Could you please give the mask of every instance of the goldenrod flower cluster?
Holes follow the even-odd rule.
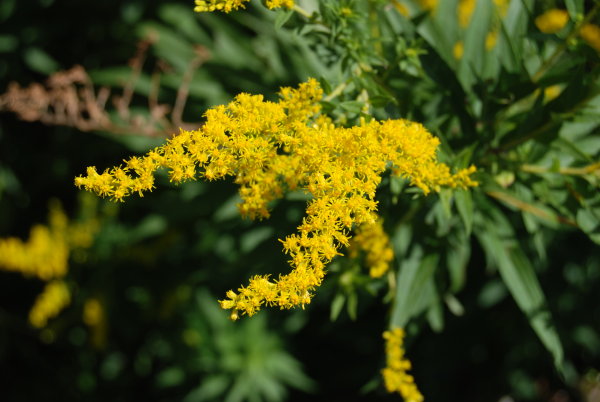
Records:
[[[382,276],[389,270],[391,261],[393,260],[394,254],[390,244],[389,238],[384,230],[382,220],[379,219],[371,223],[363,223],[355,230],[355,236],[351,239],[349,249],[350,257],[355,258],[364,252],[366,265],[369,269],[370,276],[374,278],[378,278]]]
[[[18,272],[27,277],[36,277],[44,281],[50,281],[36,300],[30,312],[29,317],[31,324],[37,327],[43,327],[48,320],[60,312],[70,302],[69,289],[61,279],[67,274],[70,251],[76,248],[88,248],[91,244],[95,233],[98,229],[98,222],[94,219],[78,223],[70,223],[59,204],[55,202],[50,205],[48,226],[40,225],[33,226],[27,241],[12,237],[0,239],[0,270]]]
[[[245,8],[245,4],[251,0],[195,0],[196,7],[195,5],[194,11],[199,12],[206,12],[221,11],[227,13],[241,8]],[[266,0],[265,4],[270,9],[278,8],[282,7],[291,8],[295,5],[294,0]]]
[[[161,167],[167,168],[172,182],[201,178],[213,180],[231,176],[240,187],[241,202],[238,207],[242,215],[252,218],[268,218],[269,204],[289,191],[300,190],[312,196],[306,208],[307,215],[298,229],[298,233],[281,240],[285,253],[289,254],[292,271],[273,280],[266,276],[253,276],[248,286],[227,292],[227,299],[220,302],[223,308],[232,310],[232,319],[240,314],[254,315],[264,304],[288,308],[309,303],[313,292],[320,284],[325,274],[325,267],[339,252],[339,247],[349,245],[349,232],[355,225],[375,222],[377,203],[373,198],[383,172],[389,167],[394,175],[404,177],[427,194],[444,186],[464,188],[478,184],[469,177],[476,169],[471,167],[452,174],[447,165],[437,162],[435,152],[440,141],[428,133],[422,125],[404,120],[370,121],[351,128],[336,127],[329,119],[319,114],[322,91],[317,81],[312,79],[295,89],[283,87],[279,103],[265,101],[261,95],[240,94],[228,106],[218,106],[205,112],[206,122],[198,131],[182,131],[162,146],[152,150],[144,157],[135,157],[125,161],[125,166],[116,167],[99,174],[94,167],[88,168],[87,176],[74,179],[77,186],[120,200],[133,193],[141,193],[153,188],[153,172]]]
[[[70,292],[65,282],[61,280],[54,280],[47,283],[42,293],[38,295],[32,308],[29,314],[29,320],[32,325],[37,328],[42,328],[46,326],[48,320],[54,317],[70,303]]]
[[[95,230],[91,227],[76,225],[70,225],[66,216],[58,204],[54,203],[50,206],[48,226],[36,225],[31,228],[29,239],[25,242],[18,238],[12,237],[0,239],[0,270],[19,272],[26,276],[34,276],[45,281],[64,276],[68,268],[69,249],[72,243],[87,243],[90,237],[90,230]]]
[[[551,34],[558,32],[566,25],[569,20],[569,16],[567,10],[555,9],[550,9],[536,18],[534,22],[540,31],[544,33]]]
[[[387,364],[386,368],[382,369],[382,374],[387,391],[391,393],[396,392],[400,394],[406,402],[420,402],[425,400],[415,384],[413,376],[406,372],[411,369],[411,362],[405,356],[405,352],[403,348],[403,340],[405,333],[401,328],[394,328],[393,330],[384,332],[383,336],[386,341],[386,360]]]
[[[579,32],[579,34],[583,40],[587,42],[590,47],[594,48],[598,52],[600,52],[600,26],[591,23],[587,23],[582,26]]]
[[[566,10],[558,9],[550,9],[535,19],[535,23],[539,30],[545,33],[551,34],[556,33],[562,30],[569,20],[569,15]],[[590,23],[585,23],[580,27],[578,34],[586,43],[600,53],[600,26]]]

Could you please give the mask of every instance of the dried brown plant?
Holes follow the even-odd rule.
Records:
[[[123,85],[120,95],[111,95],[111,88],[105,87],[95,88],[84,67],[77,65],[68,70],[55,73],[48,78],[45,85],[34,83],[22,88],[18,83],[10,82],[6,92],[0,95],[0,112],[14,112],[20,119],[31,122],[38,121],[48,125],[60,125],[74,127],[82,131],[105,131],[117,134],[131,134],[152,137],[168,136],[176,132],[179,128],[190,129],[198,128],[202,123],[186,123],[181,120],[189,92],[189,87],[194,73],[210,56],[206,48],[200,46],[196,47],[196,56],[190,63],[182,78],[173,106],[158,102],[158,94],[160,86],[160,73],[166,69],[165,63],[159,63],[152,76],[152,87],[147,98],[148,106],[147,113],[132,113],[131,108],[136,83],[141,75],[148,50],[154,40],[150,39],[139,42],[136,54],[128,62],[131,69],[131,78]],[[118,118],[111,118],[108,103],[110,99]]]

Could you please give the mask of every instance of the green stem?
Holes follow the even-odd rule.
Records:
[[[293,5],[292,10],[303,16],[308,19],[312,18],[311,17],[311,14],[296,4]]]

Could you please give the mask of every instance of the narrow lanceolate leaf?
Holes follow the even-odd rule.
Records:
[[[409,258],[401,262],[397,283],[396,293],[392,309],[391,324],[392,327],[404,327],[411,318],[430,306],[439,299],[435,293],[435,288],[432,289],[430,281],[437,265],[438,265],[439,255],[435,254],[424,256],[421,248],[415,248]]]
[[[569,13],[569,15],[571,19],[576,21],[579,18],[577,17],[583,15],[584,7],[584,1],[582,0],[565,0],[565,4]]]
[[[473,216],[473,212],[474,208],[472,199],[471,192],[459,190],[455,190],[454,195],[457,209],[465,227],[468,236],[470,235],[472,228]]]
[[[527,317],[530,324],[546,348],[553,356],[555,365],[558,370],[563,371],[563,359],[564,355],[562,345],[552,321],[550,312],[547,310],[545,297],[542,291],[539,281],[531,264],[522,250],[516,243],[509,243],[495,233],[494,224],[490,221],[482,231],[476,234],[487,255],[488,260],[495,262],[503,280],[517,304]]]

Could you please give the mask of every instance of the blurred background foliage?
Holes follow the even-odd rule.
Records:
[[[312,17],[284,10],[269,11],[255,0],[245,10],[229,14],[194,14],[189,1],[150,1],[2,0],[0,8],[0,152],[0,237],[27,239],[32,226],[48,222],[49,205],[59,200],[69,222],[99,222],[93,245],[71,251],[64,280],[71,292],[71,304],[40,330],[28,323],[28,314],[46,282],[12,272],[0,272],[0,379],[2,400],[163,400],[168,401],[395,400],[384,392],[378,372],[385,364],[381,334],[389,324],[406,327],[414,376],[427,400],[506,400],[600,401],[600,236],[599,166],[600,140],[599,55],[594,45],[576,34],[585,23],[599,24],[598,1],[478,1],[470,12],[466,1],[299,1]],[[382,280],[371,280],[352,258],[338,258],[313,302],[304,310],[268,311],[233,324],[215,300],[252,275],[285,272],[287,266],[278,239],[292,233],[303,215],[305,199],[290,196],[276,205],[269,221],[242,221],[235,207],[238,198],[233,183],[189,183],[175,188],[164,174],[153,194],[118,204],[81,195],[72,182],[89,164],[103,169],[162,142],[180,126],[199,127],[204,109],[227,102],[238,92],[261,93],[272,100],[280,86],[296,84],[311,76],[319,78],[328,95],[323,108],[339,124],[350,125],[362,118],[406,118],[421,122],[442,140],[441,159],[456,167],[477,164],[481,186],[473,191],[443,191],[437,196],[421,197],[401,180],[385,177],[377,197],[396,255],[395,272]],[[567,11],[569,19],[558,32],[542,33],[534,19],[553,7]],[[85,94],[107,101],[103,116],[86,107],[70,114],[66,94],[81,104]],[[39,92],[24,90],[78,64],[84,69],[48,82]],[[19,83],[10,97],[9,82]]]

